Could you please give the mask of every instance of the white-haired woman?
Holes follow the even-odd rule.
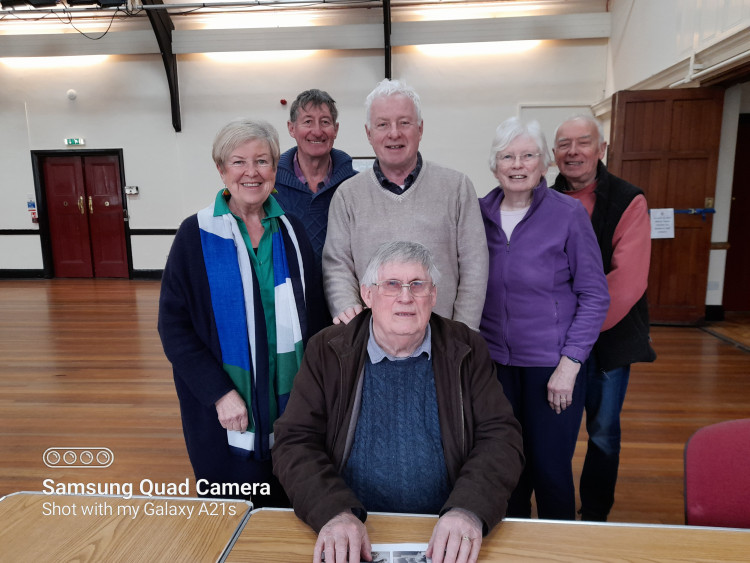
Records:
[[[505,392],[523,429],[526,467],[509,503],[507,516],[530,517],[532,491],[535,495],[538,517],[551,519],[575,519],[575,492],[571,464],[584,407],[584,379],[576,377],[597,338],[610,303],[598,245],[588,216],[582,205],[548,188],[544,178],[549,162],[547,143],[537,122],[524,123],[517,118],[511,118],[498,125],[490,154],[490,167],[500,184],[480,201],[489,250],[490,268],[487,293],[480,329],[487,342]]]
[[[250,497],[256,506],[288,506],[285,493],[272,474],[270,451],[273,441],[273,423],[284,410],[308,337],[321,326],[323,300],[312,250],[301,223],[286,215],[271,195],[280,151],[276,129],[262,120],[238,119],[221,128],[214,141],[213,158],[224,185],[212,204],[184,221],[177,232],[162,278],[158,325],[165,353],[172,364],[187,448],[197,481],[203,479],[202,491],[221,490],[219,496]]]

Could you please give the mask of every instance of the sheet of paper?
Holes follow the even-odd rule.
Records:
[[[651,231],[651,238],[655,239],[674,238],[674,208],[663,208],[661,209],[650,209]]]

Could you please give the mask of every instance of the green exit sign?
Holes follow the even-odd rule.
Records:
[[[64,141],[66,146],[77,145],[85,145],[85,140],[82,138],[66,138]]]

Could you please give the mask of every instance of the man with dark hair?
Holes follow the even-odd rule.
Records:
[[[650,261],[650,224],[647,203],[642,190],[609,172],[601,161],[607,148],[601,124],[590,115],[576,115],[563,122],[555,132],[554,156],[560,172],[552,188],[581,201],[589,213],[600,248],[610,296],[610,307],[595,346],[581,373],[586,374],[586,425],[589,438],[580,485],[582,520],[605,521],[614,503],[614,494],[618,471],[621,438],[620,415],[626,394],[631,363],[655,361],[656,356],[650,344],[648,309],[646,294]]]
[[[339,125],[337,121],[338,113],[334,100],[327,92],[317,89],[311,89],[300,93],[291,105],[288,126],[289,135],[296,140],[297,145],[282,154],[278,164],[275,187],[278,193],[273,195],[284,210],[302,221],[314,250],[319,267],[327,230],[328,212],[332,196],[339,185],[345,180],[356,174],[350,156],[344,152],[333,148]]]

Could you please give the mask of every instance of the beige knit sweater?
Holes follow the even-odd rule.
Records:
[[[463,322],[478,331],[485,298],[488,273],[488,253],[485,233],[476,193],[470,180],[462,173],[425,161],[417,179],[404,193],[397,195],[380,187],[372,168],[345,181],[337,190],[330,205],[328,231],[322,257],[324,288],[330,311],[333,316],[354,305],[361,304],[358,281],[364,273],[367,263],[380,244],[396,240],[407,240],[421,243],[430,248],[441,276],[434,313]]]

